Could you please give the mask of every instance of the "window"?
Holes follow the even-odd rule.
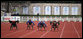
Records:
[[[54,7],[54,15],[60,15],[60,7],[56,6],[58,7]]]
[[[69,7],[63,7],[63,15],[69,15]]]
[[[28,14],[28,7],[23,7],[23,14]]]
[[[37,15],[37,13],[41,14],[40,9],[40,7],[39,6],[35,6],[34,8],[33,6],[33,14],[36,15]]]
[[[45,9],[45,15],[51,15],[51,7],[50,6],[46,6]]]
[[[13,13],[15,14],[19,13],[19,8],[17,7],[13,7]]]
[[[78,13],[78,7],[72,7],[72,15],[77,15]]]

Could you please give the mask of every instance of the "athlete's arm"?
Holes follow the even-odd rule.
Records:
[[[47,26],[44,22],[43,24],[47,27]]]
[[[28,21],[25,23],[28,24],[30,22]]]
[[[35,25],[33,21],[30,21],[34,24],[32,25]]]
[[[38,25],[38,27],[40,23],[39,21]]]

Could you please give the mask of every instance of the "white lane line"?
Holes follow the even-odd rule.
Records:
[[[7,32],[7,30],[5,31],[4,32],[2,28],[2,32],[1,30],[2,33]],[[7,26],[4,27],[10,27],[11,25],[11,24]],[[18,24],[17,25],[18,27]]]
[[[24,30],[21,30],[14,32],[4,35],[7,36],[15,34],[15,33],[24,31],[26,29],[21,28]],[[10,32],[11,32],[11,31],[10,30]]]
[[[2,33],[5,33],[5,32],[11,32],[12,30],[10,31],[11,30],[1,31]],[[21,27],[23,29],[23,28]],[[15,30],[13,29],[13,30]]]
[[[25,29],[22,30],[14,32],[4,35],[4,36],[8,36],[12,35],[16,33],[25,31]],[[35,27],[36,27],[36,26],[35,25]]]
[[[2,37],[6,37],[14,34],[18,32],[23,32],[25,30],[20,30],[22,31],[19,31],[7,34]]]
[[[64,26],[61,32],[62,32],[60,35],[60,39],[62,37],[65,26],[65,22],[64,25]]]
[[[50,32],[51,29],[39,37],[41,38],[47,34],[49,32]]]
[[[34,32],[38,31],[36,30],[33,31],[28,33],[27,33],[17,38],[22,38],[33,33]]]
[[[80,36],[75,26],[71,23],[73,26],[73,27],[75,30],[78,36],[79,39],[80,37]]]
[[[33,33],[34,31],[35,33],[38,29],[35,30],[30,32],[18,37],[18,38],[22,38]],[[37,28],[37,27],[36,26],[36,28]]]

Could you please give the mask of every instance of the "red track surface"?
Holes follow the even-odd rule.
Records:
[[[18,30],[15,30],[15,27],[14,29],[10,31],[10,23],[5,22],[1,22],[1,38],[82,38],[82,23],[80,22],[65,22],[67,21],[63,22],[60,22],[59,30],[56,29],[56,31],[52,30],[51,32],[50,30],[51,28],[49,20],[48,22],[44,22],[47,24],[46,30],[43,29],[38,31],[37,28],[38,21],[37,23],[37,21],[33,22],[35,23],[34,30],[30,29],[32,30],[26,30],[27,25],[25,24],[27,23],[21,23],[17,24],[18,26]]]

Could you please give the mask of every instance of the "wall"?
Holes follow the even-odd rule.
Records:
[[[77,6],[79,8],[78,15],[81,15],[82,11],[81,13],[82,9],[81,11],[81,4],[79,2],[78,4],[72,3],[31,3],[28,1],[25,3],[10,3],[10,7],[9,5],[10,9],[9,7],[9,13],[13,14],[12,6],[13,8],[15,6],[19,8],[19,14],[23,14],[23,6],[25,6],[29,7],[29,15],[33,15],[33,7],[36,6],[40,6],[41,10],[39,11],[41,11],[41,15],[44,15],[45,13],[45,9],[44,11],[46,5],[47,6],[51,6],[52,10],[51,13],[53,16],[54,12],[54,6],[60,6],[61,7],[60,10],[60,15],[62,15],[63,10],[61,9],[65,6],[69,6],[69,11],[70,9],[69,14],[70,16],[71,14],[71,7],[73,6]],[[2,8],[5,8],[6,10],[6,3],[1,3],[1,9]],[[3,7],[2,6],[3,4],[5,6]]]

